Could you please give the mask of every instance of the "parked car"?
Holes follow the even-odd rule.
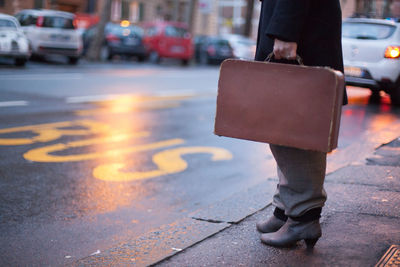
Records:
[[[82,50],[82,43],[81,36],[74,24],[74,14],[66,12],[50,10],[42,10],[26,9],[16,14],[16,17],[19,21],[30,43],[33,56],[43,56],[55,54],[59,55],[63,55],[67,57],[70,64],[74,64],[78,63]]]
[[[352,18],[344,21],[342,30],[343,40],[343,47],[346,84],[369,88],[376,94],[381,90],[385,91],[390,95],[392,104],[396,105],[400,105],[400,23],[394,21],[378,19],[358,18]]]
[[[183,65],[187,65],[193,56],[194,52],[191,36],[185,24],[177,22],[152,22],[150,23],[145,23],[142,25],[145,31],[144,42],[149,53],[150,60],[154,62],[159,62],[161,58],[173,58],[180,59]]]
[[[230,46],[232,47],[236,58],[244,59],[249,60],[253,60],[255,56],[256,48],[256,43],[257,42],[252,39],[236,34],[227,34],[222,37],[229,41]]]
[[[101,52],[101,56],[102,60],[110,60],[116,55],[132,56],[137,57],[138,61],[142,62],[146,59],[147,55],[147,51],[143,43],[143,29],[140,27],[135,25],[131,25],[128,21],[124,21],[120,23],[107,23],[105,29],[105,37],[102,48]],[[97,25],[93,26],[95,27],[90,28],[83,34],[84,48],[84,54],[88,50],[91,42],[96,34],[98,29]]]
[[[195,53],[196,53],[196,61],[202,64],[219,63],[228,58],[233,58],[234,56],[233,48],[230,45],[228,40],[220,36],[209,36],[200,41],[197,45]]]
[[[29,44],[28,40],[24,34],[18,21],[14,17],[4,14],[0,14],[0,57],[14,58],[15,65],[20,66],[24,66],[26,62],[30,55]]]

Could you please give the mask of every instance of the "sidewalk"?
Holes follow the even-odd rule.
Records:
[[[389,249],[392,245],[396,245],[382,262],[382,266],[400,266],[400,138],[378,148],[373,155],[369,156],[364,164],[347,166],[337,170],[327,176],[325,187],[328,194],[328,200],[322,214],[321,222],[323,235],[311,254],[306,252],[304,241],[299,242],[297,246],[293,248],[278,249],[264,245],[260,242],[260,235],[255,228],[255,223],[266,218],[272,214],[273,209],[270,205],[237,223],[233,223],[228,227],[214,235],[160,262],[155,266],[358,266],[375,266]],[[221,223],[215,220],[215,224]]]

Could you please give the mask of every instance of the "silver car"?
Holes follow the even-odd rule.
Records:
[[[4,14],[0,14],[0,57],[14,58],[15,65],[20,66],[24,66],[26,62],[30,55],[29,44],[27,39],[24,34],[18,21],[14,17]]]
[[[381,89],[390,95],[392,104],[396,105],[400,105],[400,23],[393,20],[374,19],[362,18],[353,18],[343,21],[342,37],[346,82],[346,84],[369,88],[377,95]]]
[[[248,60],[253,60],[255,55],[256,49],[256,41],[252,39],[236,34],[226,34],[221,36],[226,39],[229,43],[232,48],[233,48],[234,56],[237,58]]]

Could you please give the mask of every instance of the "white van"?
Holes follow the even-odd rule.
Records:
[[[19,21],[30,43],[32,54],[34,56],[42,56],[54,54],[67,56],[70,64],[77,64],[81,55],[83,46],[81,35],[74,25],[74,14],[66,12],[50,10],[37,10],[30,9],[26,10],[23,10],[15,15],[15,16]]]

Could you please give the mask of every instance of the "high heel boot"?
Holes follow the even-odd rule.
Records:
[[[275,208],[274,215],[269,218],[268,220],[259,222],[256,223],[256,227],[259,232],[264,233],[270,233],[278,231],[286,222],[288,217],[284,214],[284,211],[278,208]]]
[[[294,245],[296,242],[304,239],[306,243],[308,249],[312,249],[322,234],[319,219],[317,220],[306,222],[296,221],[290,218],[289,218],[285,224],[277,232],[271,233],[261,234],[261,241],[268,245],[279,247],[286,247]]]
[[[298,241],[305,240],[308,249],[312,249],[322,234],[320,225],[319,221],[322,208],[316,208],[308,211],[303,215],[299,217],[289,217],[285,224],[276,232],[272,233],[266,233],[261,235],[261,241],[268,245],[279,247],[286,247],[294,245]]]

